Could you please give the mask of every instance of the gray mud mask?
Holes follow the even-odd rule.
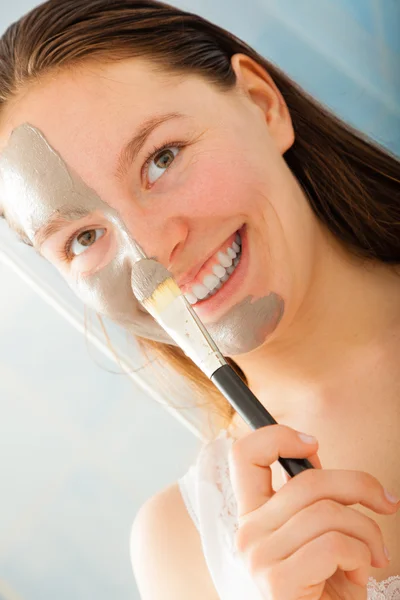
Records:
[[[79,219],[93,211],[101,212],[110,223],[117,236],[117,250],[111,261],[92,275],[86,275],[73,281],[66,277],[68,285],[86,305],[117,323],[135,335],[168,344],[177,345],[151,316],[142,311],[131,287],[131,267],[137,260],[137,246],[125,226],[118,213],[102,200],[93,189],[89,188],[75,171],[68,167],[61,157],[47,142],[39,130],[25,123],[14,130],[7,146],[0,156],[1,200],[5,216],[22,230],[33,244],[36,233],[52,218],[65,215],[68,210],[70,220]],[[207,329],[224,355],[231,356],[249,352],[264,343],[267,336],[275,329],[283,314],[283,299],[273,293],[252,302],[250,295],[232,308],[217,322],[207,324]]]

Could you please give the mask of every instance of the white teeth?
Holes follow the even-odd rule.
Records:
[[[203,285],[209,289],[207,290],[212,290],[217,286],[219,282],[219,278],[215,275],[206,275],[203,279]]]
[[[232,248],[234,249],[236,253],[239,253],[240,249],[240,246],[235,242],[232,243]]]
[[[226,271],[224,267],[218,264],[212,267],[212,269],[215,275],[219,278],[223,277],[226,273]]]
[[[218,252],[217,256],[218,260],[222,266],[226,268],[231,266],[232,264],[232,260],[227,254],[220,252]]]
[[[213,274],[206,275],[203,279],[203,283],[195,283],[190,291],[184,295],[190,304],[195,304],[200,300],[206,299],[217,293],[217,292],[229,278],[235,269],[239,262],[241,257],[241,240],[239,234],[236,234],[235,240],[232,244],[232,246],[227,248],[226,252],[218,252],[217,259],[220,264],[215,264],[212,268]]]
[[[185,294],[185,296],[189,303],[193,305],[194,304],[198,301],[198,299],[195,295],[195,294],[189,292]]]
[[[210,290],[204,285],[202,284],[196,284],[192,286],[192,291],[197,297],[197,298],[201,300],[207,296]]]

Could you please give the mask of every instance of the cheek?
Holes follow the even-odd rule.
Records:
[[[246,162],[238,159],[232,154],[223,156],[219,154],[215,156],[209,155],[191,166],[190,173],[184,184],[184,196],[190,198],[190,217],[202,217],[210,215],[217,217],[233,217],[239,214],[246,214],[249,209],[249,199],[251,195],[253,173]]]
[[[177,345],[161,327],[139,304],[133,293],[131,285],[131,270],[132,266],[127,259],[124,264],[119,264],[117,260],[112,262],[100,272],[74,281],[72,277],[66,278],[67,282],[71,288],[87,307],[121,325],[129,332],[136,335],[163,343]]]
[[[105,316],[124,325],[128,315],[136,314],[137,306],[137,302],[132,292],[130,284],[130,272],[129,263],[121,264],[116,259],[94,274],[86,276],[75,276],[71,274],[67,279],[70,286],[77,295],[88,307]]]

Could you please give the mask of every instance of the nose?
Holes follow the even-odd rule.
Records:
[[[183,219],[176,217],[167,219],[153,218],[136,219],[124,222],[130,234],[137,243],[141,246],[147,257],[152,258],[156,260],[169,270],[176,264],[178,257],[184,246],[188,235],[188,226]]]

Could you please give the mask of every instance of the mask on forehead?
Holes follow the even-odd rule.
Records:
[[[63,215],[68,211],[74,219],[82,218],[87,213],[100,211],[112,226],[117,238],[117,250],[111,261],[91,276],[79,277],[73,281],[67,278],[67,283],[85,304],[101,314],[120,324],[134,334],[168,344],[177,345],[151,316],[139,309],[139,304],[133,293],[131,285],[131,265],[138,260],[138,249],[117,212],[107,204],[72,170],[50,146],[40,132],[32,126],[24,124],[13,131],[7,147],[0,156],[1,201],[6,218],[18,226],[33,244],[36,233],[54,216]]]

